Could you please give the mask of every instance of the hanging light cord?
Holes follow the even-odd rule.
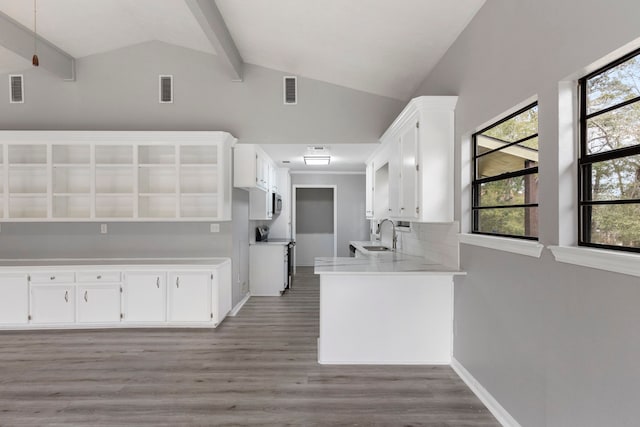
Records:
[[[35,68],[39,66],[39,59],[37,55],[37,0],[34,0],[34,54],[32,60],[32,64]]]

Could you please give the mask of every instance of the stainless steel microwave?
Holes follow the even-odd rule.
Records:
[[[275,193],[272,193],[272,201],[273,213],[274,215],[279,214],[281,213],[282,207],[282,198],[279,194]]]

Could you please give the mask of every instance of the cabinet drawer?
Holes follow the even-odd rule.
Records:
[[[71,283],[75,282],[75,274],[72,272],[39,272],[30,274],[30,283]]]
[[[89,272],[77,272],[77,282],[90,282],[94,283],[107,282],[121,282],[121,272],[117,271],[108,271],[104,272],[96,271]]]

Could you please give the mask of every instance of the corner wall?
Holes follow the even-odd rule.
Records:
[[[640,340],[637,329],[640,324],[640,285],[639,278],[555,262],[547,248],[539,259],[461,244],[461,268],[469,274],[455,282],[454,356],[522,426],[629,426],[637,424],[638,384],[640,380]],[[559,200],[574,199],[576,194],[559,194],[559,151],[558,88],[559,82],[640,36],[638,1],[586,2],[579,0],[492,0],[487,2],[414,95],[459,95],[456,113],[456,220],[464,217],[460,176],[469,174],[461,169],[461,142],[482,125],[536,94],[539,100],[540,170],[540,241],[547,245],[560,242]],[[462,230],[468,229],[468,224],[461,223]]]

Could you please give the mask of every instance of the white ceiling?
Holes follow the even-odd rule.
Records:
[[[322,155],[331,155],[331,161],[329,166],[305,166],[303,157],[304,155],[315,154],[308,150],[309,145],[301,144],[265,144],[261,146],[264,150],[275,162],[278,167],[286,167],[293,171],[329,171],[334,172],[357,171],[365,172],[365,162],[368,158],[380,144],[373,144],[364,143],[360,144],[336,144],[324,146],[327,153]],[[283,160],[291,162],[283,164]]]
[[[220,11],[245,62],[376,94],[407,100],[486,0],[217,0]],[[206,52],[215,53],[184,0],[38,0],[38,33],[74,57],[79,58],[153,40],[157,40]],[[26,0],[0,0],[0,10],[29,28],[33,28],[33,2]],[[28,62],[0,49],[0,72],[8,72],[26,68]]]

